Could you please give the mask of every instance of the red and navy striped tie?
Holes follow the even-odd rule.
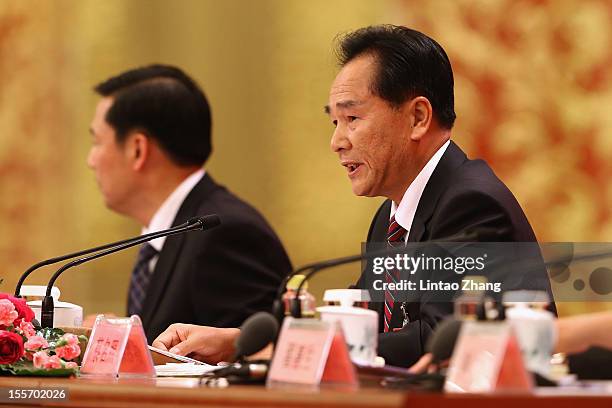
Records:
[[[387,236],[387,241],[390,246],[396,246],[401,245],[404,243],[407,231],[406,229],[399,225],[393,216],[390,221]],[[395,300],[395,292],[386,289],[385,294],[384,317],[384,332],[389,332],[391,329],[391,321]],[[385,277],[387,283],[396,282],[399,280],[399,270],[394,270],[392,271],[386,271]]]

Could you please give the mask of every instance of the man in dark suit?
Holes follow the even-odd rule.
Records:
[[[385,25],[360,29],[341,37],[337,51],[341,68],[331,87],[328,104],[325,108],[335,128],[330,145],[346,169],[354,193],[359,196],[388,198],[375,215],[368,237],[368,242],[399,243],[443,239],[472,229],[489,227],[499,232],[496,241],[535,241],[535,236],[523,212],[511,193],[482,160],[471,161],[450,139],[455,118],[452,70],[447,55],[439,44],[422,33],[403,27]],[[399,302],[386,293],[383,301],[371,305],[380,315],[379,353],[390,364],[409,367],[424,353],[424,344],[437,323],[452,312],[452,302],[433,299],[428,292],[415,302]],[[211,347],[209,341],[217,336],[215,328],[200,328],[175,325],[162,334],[154,345],[185,353],[194,352],[207,359],[230,344],[220,342]],[[361,288],[370,289],[365,273],[357,283]],[[535,286],[549,291],[549,284],[544,275],[544,284]],[[231,338],[232,333],[218,332]]]
[[[493,239],[500,241],[535,242],[536,238],[521,208],[512,194],[484,161],[469,160],[457,145],[449,140],[455,119],[452,70],[447,55],[439,44],[422,33],[404,27],[392,26],[375,26],[357,30],[344,36],[339,43],[338,52],[341,68],[331,88],[329,104],[326,109],[336,128],[330,144],[347,170],[355,195],[387,198],[374,217],[368,236],[368,242],[396,243],[441,240],[469,231],[488,229],[499,232]],[[433,292],[424,291],[416,301],[404,302],[396,301],[397,292],[385,291],[384,301],[372,303],[371,307],[380,313],[379,353],[391,365],[410,366],[425,352],[424,346],[436,323],[453,312],[452,298],[445,302],[436,299]],[[526,277],[519,287],[551,291],[546,275],[540,273]],[[371,276],[367,268],[356,286],[371,290]]]
[[[491,237],[500,242],[536,242],[536,237],[517,201],[509,190],[496,176],[488,165],[482,160],[470,160],[452,140],[428,181],[419,202],[405,242],[420,242],[445,239],[464,232],[485,229],[500,232]],[[385,358],[388,364],[403,366],[412,365],[425,351],[425,344],[437,323],[453,312],[453,302],[441,302],[434,293],[423,293],[419,301],[395,303],[391,314],[390,329],[379,335],[379,354]],[[381,205],[372,221],[366,242],[386,242],[393,201],[387,200]],[[513,289],[540,289],[552,294],[546,274],[538,270],[515,278],[520,281]],[[373,302],[369,305],[380,314],[380,328],[385,329],[385,302]],[[371,289],[372,285],[367,279],[373,277],[366,268],[357,284],[360,288]],[[521,245],[519,250],[533,262],[539,261],[539,254],[524,254],[532,247]],[[515,274],[522,273],[519,267]],[[452,276],[445,280],[452,281]]]
[[[258,311],[270,309],[278,286],[292,267],[278,238],[262,216],[252,207],[215,182],[203,167],[211,152],[211,120],[209,106],[204,94],[195,82],[179,69],[171,66],[154,65],[124,72],[97,85],[95,89],[101,96],[91,126],[93,141],[87,163],[93,170],[107,206],[114,211],[137,220],[143,227],[143,233],[169,228],[180,224],[197,215],[218,214],[222,223],[213,229],[158,239],[142,246],[132,274],[128,299],[128,315],[138,314],[141,318],[150,342],[172,323],[180,322],[227,327],[238,327],[245,318]]]

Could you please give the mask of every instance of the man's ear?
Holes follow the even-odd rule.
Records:
[[[418,141],[429,131],[433,117],[433,109],[431,103],[426,97],[418,96],[411,100],[408,105],[410,115],[412,122],[411,124],[412,130],[410,138],[414,141]]]
[[[150,138],[141,132],[133,132],[127,137],[125,149],[128,156],[131,161],[131,163],[133,170],[138,171],[142,169],[150,155],[151,143]]]

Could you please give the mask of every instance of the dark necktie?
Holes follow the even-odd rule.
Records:
[[[158,251],[149,244],[145,243],[141,247],[132,273],[128,301],[128,316],[135,314],[140,314],[142,310],[142,306],[146,295],[146,291],[149,285],[152,273],[149,267],[149,263],[154,256],[158,254]]]
[[[387,241],[390,246],[394,246],[403,245],[406,236],[407,230],[398,224],[393,216],[390,221],[387,236]],[[385,293],[384,318],[384,332],[388,332],[392,330],[391,323],[392,316],[395,303],[395,295],[394,291],[386,290]],[[400,276],[398,270],[393,270],[391,271],[387,271],[385,275],[385,279],[387,283],[396,282],[398,281]]]

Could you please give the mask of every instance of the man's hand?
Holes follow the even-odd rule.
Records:
[[[595,346],[612,349],[612,338],[610,335],[610,327],[612,327],[612,314],[609,310],[604,312],[591,313],[580,315],[559,318],[555,320],[556,332],[556,345],[553,352],[570,354],[579,353],[585,351],[590,347]]]
[[[232,361],[235,350],[234,343],[240,332],[238,328],[218,328],[186,324],[172,324],[161,334],[154,340],[152,346],[178,355],[187,356],[203,361],[210,364],[215,364],[221,361]]]
[[[421,374],[425,373],[430,372],[430,368],[432,361],[432,355],[431,353],[427,353],[422,356],[415,364],[408,369],[409,372],[415,374]]]

